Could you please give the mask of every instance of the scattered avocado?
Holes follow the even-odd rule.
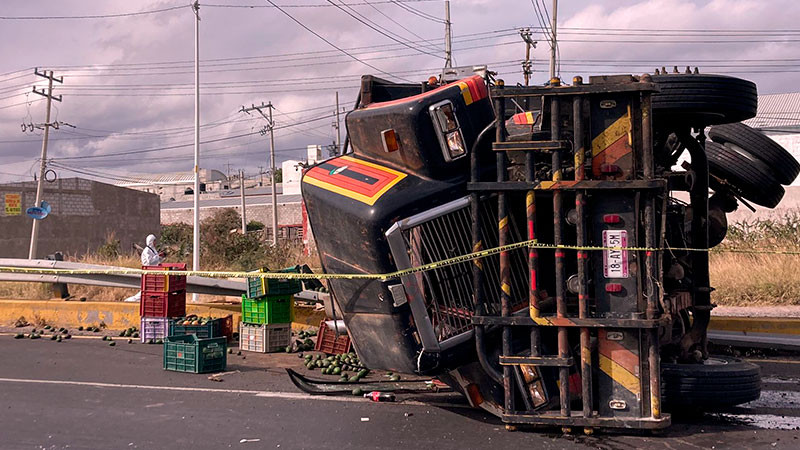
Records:
[[[352,391],[352,395],[355,396],[363,396],[363,390],[360,388],[354,388]]]
[[[57,338],[57,336],[56,335],[52,335],[50,339],[51,340],[56,340]]]
[[[285,347],[285,352],[287,353],[291,353],[292,351],[292,346],[290,345]]]
[[[119,334],[119,337],[124,337],[125,335],[125,331],[121,331]]]
[[[58,335],[56,339],[57,342],[62,342],[62,336],[60,335]]]
[[[17,333],[14,337],[14,339],[21,339],[25,337],[24,333]]]
[[[232,348],[228,348],[228,354],[232,354],[233,353],[233,349]]]
[[[390,377],[389,381],[400,381],[400,378],[402,378],[398,375],[394,375]]]
[[[30,339],[40,339],[41,336],[40,335],[36,333],[32,333],[30,336]]]
[[[129,344],[133,343],[133,340],[132,339],[128,339],[127,342]]]
[[[64,334],[64,339],[71,339],[72,335],[70,334],[66,334],[65,336]]]
[[[113,341],[109,343],[109,346],[113,346],[112,347],[116,345],[116,342]]]
[[[83,331],[84,327],[83,326],[79,326],[78,329],[79,331]]]

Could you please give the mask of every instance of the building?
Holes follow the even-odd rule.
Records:
[[[132,175],[128,178],[138,180],[134,182],[125,181],[115,184],[119,186],[159,195],[162,201],[179,200],[186,196],[192,196],[194,187],[194,172],[178,172],[155,174],[142,174]],[[228,177],[220,171],[212,169],[199,169],[200,193],[211,193],[229,189]]]
[[[67,178],[44,184],[43,199],[50,204],[52,212],[40,222],[37,257],[41,258],[59,251],[66,255],[79,257],[94,251],[112,237],[120,242],[120,249],[124,252],[131,249],[134,242],[143,245],[147,234],[160,234],[160,204],[158,195],[80,178]],[[4,230],[0,238],[0,257],[15,258],[28,258],[33,218],[26,215],[26,209],[35,205],[36,182],[0,184],[0,194],[3,198],[5,206],[0,217],[0,229]]]

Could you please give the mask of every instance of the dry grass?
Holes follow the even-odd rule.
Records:
[[[712,300],[717,304],[735,306],[764,305],[800,305],[800,255],[725,253],[725,249],[756,250],[779,250],[800,251],[800,212],[792,211],[777,217],[736,223],[730,226],[729,233],[725,241],[719,248],[720,252],[713,252],[710,259],[711,284],[717,289],[712,294]]]

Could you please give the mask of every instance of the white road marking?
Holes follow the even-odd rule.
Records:
[[[48,380],[5,378],[0,378],[0,382],[15,383],[81,386],[105,388],[176,391],[189,392],[202,392],[228,394],[251,395],[262,398],[273,398],[289,400],[307,400],[360,403],[369,402],[363,398],[359,397],[312,395],[303,393],[249,390],[170,386],[161,386],[126,384],[60,380]],[[412,400],[405,400],[395,404],[415,406],[434,406],[452,408],[461,408],[472,409],[469,405],[456,404],[429,403]]]

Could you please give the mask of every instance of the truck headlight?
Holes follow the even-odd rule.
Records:
[[[437,133],[437,137],[442,148],[443,155],[446,161],[451,161],[460,158],[466,154],[466,146],[461,129],[455,114],[453,103],[448,100],[444,100],[429,107],[429,111]]]

